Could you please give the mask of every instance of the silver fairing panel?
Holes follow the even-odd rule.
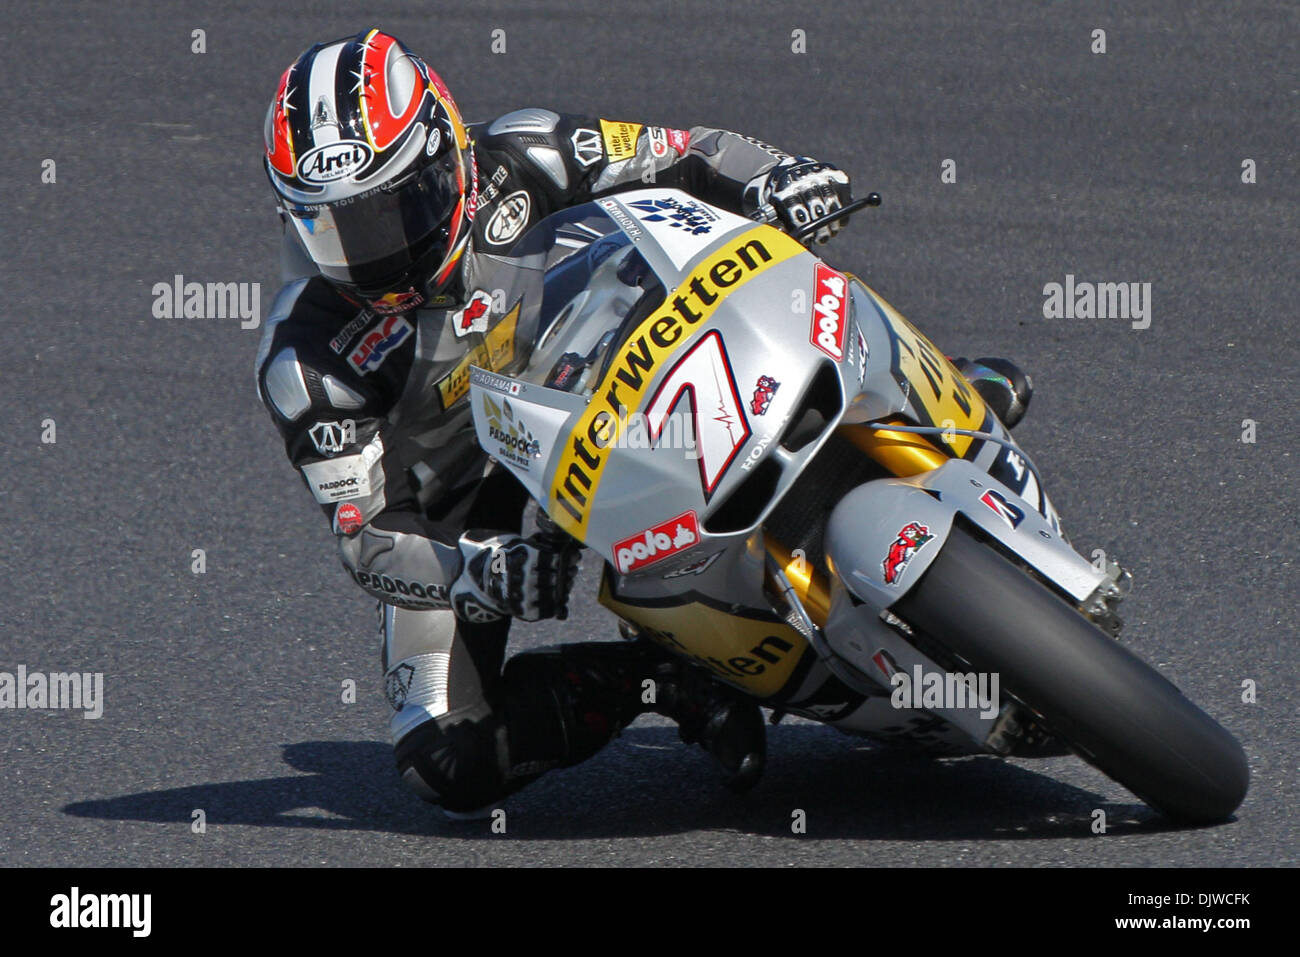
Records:
[[[565,494],[585,493],[585,522],[569,518],[569,530],[610,564],[614,598],[649,607],[666,604],[719,608],[784,627],[765,594],[762,523],[838,425],[897,417],[931,425],[935,409],[901,372],[900,351],[917,348],[888,304],[845,273],[847,300],[829,328],[843,327],[843,341],[818,344],[817,297],[824,293],[825,264],[783,234],[716,210],[701,214],[699,202],[670,189],[625,193],[557,214],[532,229],[511,253],[543,278],[541,292],[526,289],[520,324],[534,335],[526,363],[473,371],[469,385],[476,434],[483,449],[512,471],[551,516],[562,520]],[[1034,514],[1021,535],[1052,535],[1048,555],[1081,590],[1089,575],[1064,557],[1055,514],[1032,467],[992,415],[965,424],[1004,441],[967,440],[930,489],[921,479],[887,483],[891,499],[876,501],[872,482],[843,502],[827,549],[847,587],[866,604],[852,607],[839,600],[828,631],[837,643],[857,643],[856,662],[878,691],[831,722],[860,732],[896,728],[900,736],[931,735],[943,746],[980,746],[990,720],[957,713],[917,724],[890,713],[888,676],[872,673],[871,655],[891,646],[898,662],[928,663],[877,618],[893,588],[861,583],[852,574],[879,565],[912,501],[940,536],[946,534],[955,510],[947,500],[969,506],[951,483],[979,478]],[[739,246],[758,239],[769,261],[751,250],[754,269],[720,295],[710,283],[747,270]],[[595,409],[625,400],[616,434],[592,432]],[[800,695],[827,679],[822,664],[796,673]],[[820,418],[798,442],[792,438],[817,395]],[[905,574],[914,581],[927,563],[924,548]],[[651,348],[649,331],[665,332],[665,348]],[[590,443],[598,436],[609,440],[598,459]],[[681,336],[668,344],[667,334],[681,326]],[[1003,521],[986,508],[983,522]]]
[[[705,321],[685,332],[667,357],[653,367],[639,393],[620,387],[614,398],[636,397],[604,461],[581,538],[622,571],[615,545],[673,517],[692,512],[700,530],[690,552],[627,570],[630,576],[662,581],[662,573],[749,537],[828,436],[846,403],[843,395],[859,386],[853,351],[838,363],[811,344],[807,297],[817,259],[777,232],[718,210],[693,233],[674,231],[641,206],[683,194],[670,190],[649,190],[608,199],[569,212],[575,217],[536,242],[587,243],[585,282],[559,310],[545,310],[536,351],[512,388],[496,392],[510,401],[510,414],[531,429],[538,444],[529,461],[498,456],[554,514],[575,456],[591,449],[555,448],[560,436],[584,434],[579,426],[605,370],[639,342],[624,321],[653,292],[625,281],[639,258],[658,281],[659,295],[688,285],[705,264],[746,238],[764,244],[749,251],[762,270],[718,300]],[[834,387],[834,409],[817,438],[795,450],[782,447],[780,437],[820,371]],[[711,519],[764,461],[769,475],[764,505],[723,530],[711,529]],[[592,356],[592,362],[560,396],[542,386],[564,356]],[[483,447],[493,454],[496,446],[476,378],[474,408]],[[708,290],[683,306],[691,315],[712,293]],[[760,382],[775,386],[759,402]],[[552,265],[546,285],[555,285],[558,270]],[[593,209],[605,221],[603,228],[591,219]],[[744,255],[731,257],[743,271]],[[581,408],[567,400],[581,394]]]

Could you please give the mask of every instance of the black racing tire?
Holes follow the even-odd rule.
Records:
[[[1250,776],[1245,754],[1239,743],[1213,719],[1193,704],[1167,679],[998,552],[955,525],[940,552],[917,584],[895,604],[894,613],[981,672],[998,672],[1001,690],[1040,715],[1049,730],[1072,746],[1080,756],[1167,817],[1185,823],[1213,823],[1228,819],[1244,799]]]

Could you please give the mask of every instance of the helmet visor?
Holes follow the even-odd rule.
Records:
[[[358,287],[376,287],[404,280],[407,271],[436,244],[446,245],[452,216],[463,194],[460,172],[452,150],[448,155],[401,180],[329,204],[307,205],[285,202],[284,207],[310,257],[327,279]]]

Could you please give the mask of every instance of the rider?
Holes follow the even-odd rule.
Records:
[[[638,715],[652,711],[675,719],[683,741],[698,741],[719,760],[729,787],[751,788],[763,769],[765,733],[759,706],[642,641],[585,642],[518,654],[504,664],[509,621],[564,616],[578,556],[543,532],[523,536],[524,491],[509,474],[493,466],[475,441],[466,395],[465,358],[491,323],[474,284],[485,254],[504,254],[528,227],[554,211],[651,182],[679,188],[715,205],[792,229],[840,208],[850,195],[848,176],[833,165],[789,154],[751,137],[707,127],[682,130],[528,108],[467,127],[438,75],[393,36],[372,30],[307,49],[283,74],[265,120],[265,164],[284,224],[283,279],[255,361],[258,390],[297,467],[336,534],[344,567],[361,588],[379,600],[385,685],[399,773],[410,789],[454,815],[480,813],[549,769],[587,759]],[[1013,390],[994,368],[976,367],[975,383],[1007,412],[1028,402],[1028,388]],[[842,219],[817,231],[821,243],[840,230]]]

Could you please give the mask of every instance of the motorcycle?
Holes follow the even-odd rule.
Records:
[[[556,542],[573,540],[604,559],[598,600],[619,618],[625,634],[657,642],[780,715],[797,714],[848,732],[936,753],[1042,757],[1075,753],[1171,819],[1197,823],[1223,821],[1241,804],[1249,781],[1245,754],[1234,738],[1120,642],[1117,608],[1132,579],[1115,562],[1093,565],[1071,548],[1033,462],[942,351],[862,280],[819,259],[798,241],[824,224],[880,202],[877,193],[789,233],[721,210],[674,189],[651,188],[621,193],[553,214],[527,231],[484,281],[496,315],[465,363],[474,429],[481,447],[524,485]]]

